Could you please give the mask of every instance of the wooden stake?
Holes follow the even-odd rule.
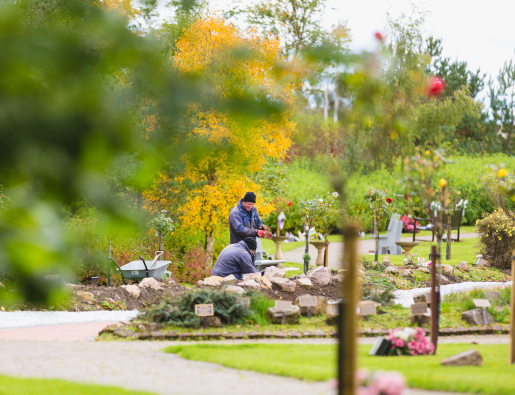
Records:
[[[436,246],[432,246],[431,249],[431,341],[434,346],[434,353],[436,354],[437,343],[438,339],[438,330],[439,332],[438,323],[437,289],[436,291],[437,285],[436,258]]]
[[[326,235],[325,238],[325,250],[324,263],[324,267],[328,267],[328,235]]]
[[[357,242],[358,226],[346,226],[343,231],[345,239],[344,252],[344,268],[347,270],[342,284],[343,288],[342,300],[340,304],[338,327],[339,341],[338,363],[339,395],[355,395],[356,355],[356,335],[357,331],[356,302],[358,296],[357,273]]]
[[[515,364],[515,249],[512,253],[511,275],[512,279],[511,302],[510,325],[510,348],[509,361],[510,365]]]

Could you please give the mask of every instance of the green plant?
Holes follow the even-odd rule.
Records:
[[[383,287],[373,284],[363,286],[363,294],[362,296],[363,300],[370,300],[375,301],[379,303],[383,306],[391,305],[395,297],[393,293],[395,288],[390,282]]]
[[[309,253],[305,253],[302,258],[304,262],[305,262],[309,263],[311,259],[311,257]]]
[[[269,307],[273,307],[275,304],[274,300],[270,299],[259,292],[254,290],[248,290],[246,295],[250,298],[250,306],[251,314],[248,319],[252,323],[262,326],[270,322],[267,313]]]
[[[172,219],[166,216],[166,210],[162,210],[162,211],[149,221],[149,227],[155,229],[156,232],[163,236],[171,233],[175,229],[174,224]]]
[[[174,279],[181,283],[189,283],[193,284],[200,280],[210,276],[212,268],[206,263],[207,259],[207,253],[199,246],[195,246],[189,253],[185,255],[183,262],[175,265],[171,268]]]
[[[515,218],[507,216],[503,210],[496,210],[491,214],[487,214],[480,220],[476,221],[476,230],[479,235],[480,248],[483,255],[490,263],[492,267],[503,269],[509,269],[511,266],[511,254],[515,246]]]
[[[126,306],[125,302],[121,301],[103,301],[101,304],[102,307],[106,310],[127,310],[127,306]]]
[[[212,303],[214,307],[214,313],[224,324],[232,324],[243,323],[247,317],[251,315],[251,311],[246,307],[243,298],[236,293],[213,289],[204,288],[202,289],[195,289],[183,293],[169,300],[164,301],[157,305],[151,306],[143,311],[140,318],[149,322],[157,322],[175,326],[198,328],[200,325],[200,319],[195,314],[195,304],[203,304]]]

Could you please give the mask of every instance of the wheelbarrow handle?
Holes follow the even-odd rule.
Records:
[[[146,272],[147,277],[149,277],[149,272],[145,261],[143,257],[140,256],[139,258],[141,259],[144,265]]]
[[[121,268],[117,263],[112,257],[108,257],[106,258],[114,262],[116,266],[117,266],[122,277],[123,284],[125,284],[125,281],[122,269]]]

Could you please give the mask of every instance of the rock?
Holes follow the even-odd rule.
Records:
[[[177,331],[167,331],[164,338],[174,340],[179,338]]]
[[[239,281],[235,276],[231,274],[231,275],[224,277],[224,280],[225,284],[229,285],[229,284],[233,285],[237,283]]]
[[[259,272],[255,272],[257,273],[249,273],[243,274],[242,279],[244,281],[251,280],[255,280],[253,281],[259,282],[259,278],[261,277],[261,273]]]
[[[261,337],[261,333],[256,331],[251,331],[247,332],[247,337],[250,339],[255,339]]]
[[[303,287],[307,288],[311,288],[314,286],[309,278],[298,278],[300,279],[295,279],[295,283],[300,286]]]
[[[454,267],[450,265],[441,265],[442,273],[447,276],[451,276],[453,273]]]
[[[265,271],[264,276],[270,279],[271,278],[275,277],[284,278],[286,274],[286,270],[277,268],[278,267],[272,266],[270,266],[265,269]]]
[[[402,277],[413,277],[412,272],[410,269],[402,269],[399,271],[399,275]]]
[[[207,335],[208,338],[213,339],[219,339],[220,337],[221,336],[219,332],[208,332]]]
[[[113,333],[123,327],[124,326],[120,323],[116,323],[108,326],[103,329],[102,330],[99,334],[108,333]]]
[[[203,285],[210,286],[219,286],[223,284],[224,282],[224,278],[220,276],[212,276],[205,278],[203,281]]]
[[[150,332],[154,332],[158,330],[158,329],[162,327],[162,325],[155,322],[151,322],[148,327]]]
[[[293,305],[288,309],[280,309],[276,307],[272,307],[268,308],[267,313],[273,324],[282,324],[283,312],[285,315],[285,324],[295,324],[299,322],[300,316],[300,309],[297,305]],[[276,335],[277,337],[277,332]]]
[[[204,284],[203,280],[198,280],[197,283],[198,286],[203,285],[204,285]]]
[[[323,286],[327,285],[331,282],[332,278],[331,272],[330,268],[321,266],[320,266],[309,272],[308,276],[313,282]]]
[[[215,316],[209,316],[211,317],[206,317],[206,325],[209,327],[222,327],[222,323],[219,317]]]
[[[327,335],[327,333],[323,330],[315,330],[314,333],[315,336],[322,337],[326,337]]]
[[[319,315],[325,312],[326,311],[327,303],[327,298],[323,296],[317,296],[317,306],[315,306],[311,307],[311,311],[312,315]],[[295,305],[299,306],[301,310],[301,314],[303,315],[307,315],[307,307],[300,307],[300,296],[296,298]],[[306,296],[307,295],[302,295],[302,296]]]
[[[260,276],[258,280],[258,281],[262,288],[267,289],[272,289],[272,285],[271,281],[267,277],[261,276]]]
[[[489,262],[488,261],[484,259],[480,259],[478,263],[478,266],[483,267],[487,267],[487,268],[491,266]]]
[[[462,313],[462,319],[469,323],[471,325],[489,325],[495,322],[495,320],[491,314],[487,310],[484,317],[482,308],[477,308],[475,309],[469,310]],[[486,322],[484,321],[486,317]]]
[[[236,332],[233,334],[233,338],[236,339],[243,339],[245,337],[246,333],[244,332]]]
[[[416,324],[420,326],[422,326],[430,323],[431,321],[431,311],[429,307],[427,312],[421,315],[410,315],[409,320],[410,324]],[[419,325],[419,317],[421,317],[420,319],[421,321]]]
[[[344,274],[343,273],[339,273],[337,274],[332,276],[333,281],[342,282],[343,282],[344,278]]]
[[[79,284],[65,283],[65,286],[69,288],[73,288],[71,289],[76,288],[81,286]],[[1,290],[1,285],[0,288]]]
[[[246,291],[242,288],[243,287],[230,285],[226,287],[226,291],[230,292],[234,292],[239,294],[242,295],[246,294]]]
[[[289,279],[289,280],[294,281],[298,279],[304,278],[308,277],[303,273],[299,274],[301,275],[290,276]]]
[[[419,267],[417,270],[424,273],[430,273],[430,270],[426,267]]]
[[[162,331],[154,331],[152,332],[151,333],[151,337],[155,340],[165,340],[165,333]]]
[[[137,338],[140,340],[145,340],[150,338],[151,336],[150,332],[146,331],[145,332],[137,333]]]
[[[357,270],[357,275],[361,277],[363,277],[367,274],[366,273],[364,270],[360,269]]]
[[[399,272],[399,270],[394,266],[389,266],[385,268],[384,273],[393,275],[397,275]]]
[[[483,361],[481,356],[478,351],[472,349],[467,351],[466,351],[456,355],[452,356],[441,361],[441,364],[445,366],[466,366],[464,365],[482,366]]]
[[[260,290],[261,287],[260,284],[253,280],[245,280],[247,281],[243,281],[237,284],[237,286],[242,287],[249,287],[258,290]]]
[[[282,291],[289,292],[294,292],[296,288],[296,284],[292,281],[288,280],[290,279],[275,277],[271,277],[273,278],[270,278],[271,283],[276,284]]]
[[[302,336],[300,332],[296,331],[289,331],[288,334],[289,337],[292,338],[301,338]]]
[[[276,333],[275,331],[275,337],[278,338],[286,338],[287,335],[286,332],[281,331],[277,331]]]
[[[263,331],[261,334],[262,337],[266,338],[270,338],[274,337],[274,333],[270,331]]]
[[[440,275],[440,283],[443,285],[450,283],[449,279],[446,277],[442,275]]]
[[[159,283],[156,279],[151,277],[146,277],[148,278],[144,278],[139,284],[139,287],[143,288],[147,287],[156,290],[160,290],[161,288],[160,284]]]
[[[139,297],[141,292],[139,287],[136,285],[132,284],[125,286],[125,290],[130,294],[136,298],[138,298]]]
[[[166,283],[173,286],[176,285],[176,282],[170,277],[166,278],[164,280],[165,284]]]
[[[470,267],[467,265],[466,261],[461,261],[457,266],[457,268],[463,271],[469,272],[470,271]]]
[[[192,338],[196,340],[204,340],[206,338],[206,334],[203,332],[202,332],[198,331],[200,332],[195,332],[191,334]]]
[[[76,294],[79,299],[84,302],[90,302],[94,299],[94,295],[90,292],[82,291],[77,291],[77,293]]]

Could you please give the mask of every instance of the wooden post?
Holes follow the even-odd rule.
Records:
[[[328,267],[328,235],[326,235],[325,238],[325,248],[324,263],[324,267]]]
[[[515,249],[512,253],[511,275],[512,279],[511,300],[511,307],[510,305],[511,310],[510,315],[510,348],[509,361],[510,365],[515,364]]]
[[[451,215],[449,211],[447,222],[447,245],[448,253],[446,253],[446,260],[450,260],[451,258],[451,240],[452,242],[451,235]]]
[[[358,226],[346,226],[343,231],[345,243],[344,246],[344,268],[346,271],[342,285],[342,300],[340,303],[338,327],[339,346],[338,355],[338,377],[339,381],[338,395],[355,395],[356,355],[356,338],[357,328],[356,303],[358,295],[357,272],[357,242]]]
[[[436,354],[437,343],[438,339],[438,330],[439,332],[438,323],[438,314],[437,289],[436,291],[437,285],[436,258],[436,246],[432,246],[431,249],[431,341],[434,346],[434,353]]]

